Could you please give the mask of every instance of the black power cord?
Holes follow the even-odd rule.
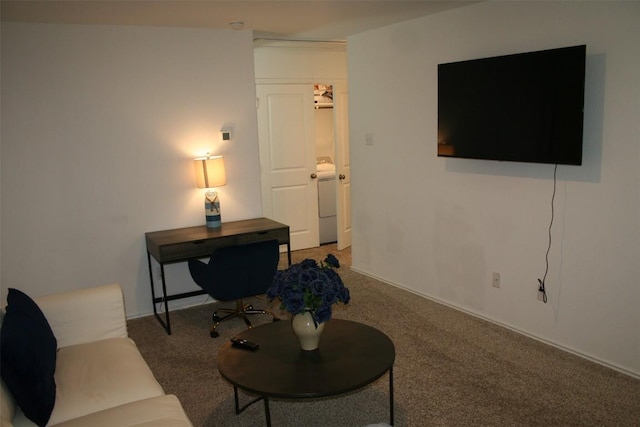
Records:
[[[554,202],[556,193],[557,179],[556,180],[557,174],[558,164],[555,164],[553,178],[553,192],[551,202],[551,218],[549,227],[548,232],[548,246],[545,257],[545,264],[546,262],[545,272],[542,280],[538,278],[539,286],[538,292],[542,293],[543,302],[546,304],[547,302],[547,297],[545,285],[546,279],[548,273],[549,267],[549,255],[551,247],[552,239],[552,234],[551,232],[555,214],[554,209]]]

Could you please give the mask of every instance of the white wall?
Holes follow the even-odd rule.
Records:
[[[337,43],[296,42],[281,41],[277,42],[261,43],[257,44],[254,51],[256,83],[330,83],[347,79],[347,64],[346,45]]]
[[[226,156],[227,185],[220,188],[223,222],[261,216],[261,204],[252,36],[251,31],[2,23],[2,175],[2,260],[1,273],[2,299],[6,298],[6,288],[15,287],[35,295],[119,281],[124,288],[128,315],[135,316],[152,311],[144,236],[149,231],[204,224],[202,190],[195,188],[192,159],[209,151]],[[171,293],[196,289],[184,264],[167,266],[168,285]],[[221,143],[221,128],[232,128],[232,142]],[[192,302],[186,300],[172,303],[171,308]]]
[[[635,375],[640,375],[640,154],[640,2],[486,2],[352,36],[348,41],[352,175],[353,267],[372,276],[514,328]],[[574,45],[587,44],[584,154],[582,167],[559,166],[548,283],[549,302],[545,305],[537,300],[538,279],[544,275],[553,180],[553,166],[437,158],[437,63]],[[502,288],[491,286],[492,272],[501,273]],[[374,146],[365,146],[365,134],[373,135]]]

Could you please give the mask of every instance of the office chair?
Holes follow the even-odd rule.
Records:
[[[266,314],[265,310],[254,309],[252,305],[243,303],[243,298],[263,294],[271,285],[277,269],[279,260],[279,245],[277,240],[261,242],[220,248],[215,251],[207,263],[194,259],[188,261],[189,270],[195,283],[203,289],[213,298],[220,301],[228,301],[235,300],[236,306],[232,309],[223,308],[217,310],[227,314],[222,317],[218,316],[218,311],[214,312],[212,318],[214,322],[210,330],[211,338],[220,336],[216,329],[221,322],[237,317],[241,317],[249,328],[253,327],[247,315],[254,314]]]

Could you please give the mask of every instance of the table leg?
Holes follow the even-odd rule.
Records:
[[[235,407],[236,415],[239,415],[241,411],[239,405],[238,389],[237,386],[234,386],[234,393]]]
[[[271,425],[269,405],[268,401],[268,397],[260,396],[252,400],[248,403],[241,407],[240,405],[239,398],[238,388],[235,384],[233,387],[234,391],[235,412],[237,416],[250,406],[260,400],[264,400],[266,420],[267,420],[267,426]]]
[[[271,422],[269,404],[269,398],[265,396],[264,399],[265,412],[266,420],[267,427],[271,427]]]
[[[394,424],[394,396],[393,391],[394,393],[393,386],[393,367],[391,367],[389,371],[389,385],[390,407],[390,425],[393,426]]]

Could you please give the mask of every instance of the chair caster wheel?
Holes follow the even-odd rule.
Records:
[[[219,337],[219,333],[217,331],[213,330],[214,331],[210,331],[210,336],[211,338],[215,338]]]
[[[212,319],[214,323],[220,322],[221,318],[217,316],[217,314],[215,311],[212,316]]]

